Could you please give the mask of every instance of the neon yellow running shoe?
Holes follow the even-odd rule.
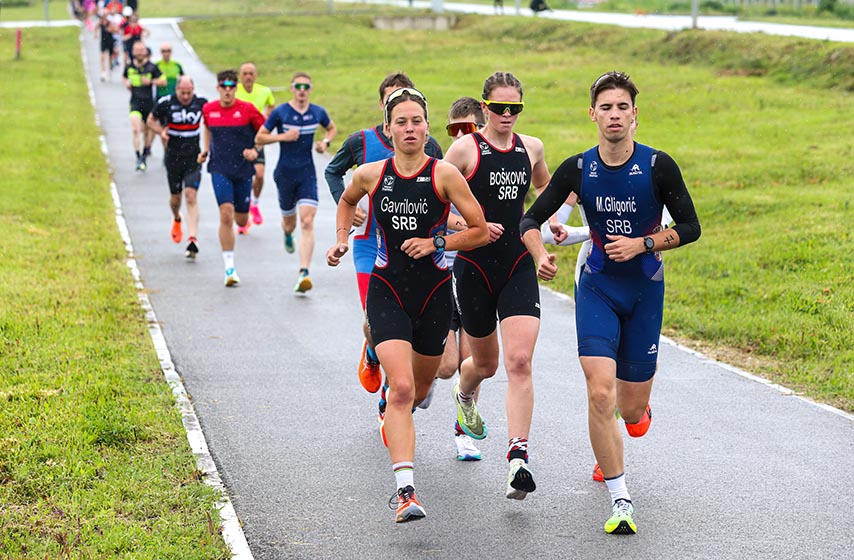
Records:
[[[609,534],[623,534],[627,535],[636,534],[637,528],[632,517],[634,510],[631,500],[619,499],[614,502],[612,509],[612,515],[606,522],[604,526],[605,532]]]
[[[462,403],[459,399],[459,382],[454,386],[453,393],[453,397],[457,407],[458,415],[457,420],[462,430],[469,436],[474,439],[479,440],[486,438],[487,434],[487,428],[483,419],[478,412],[476,404],[474,400],[469,403]]]

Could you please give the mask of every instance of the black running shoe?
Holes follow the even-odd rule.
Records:
[[[185,254],[186,258],[191,259],[195,259],[199,251],[196,238],[190,238],[189,242],[186,249]]]

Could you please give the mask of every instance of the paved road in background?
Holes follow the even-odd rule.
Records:
[[[579,10],[551,10],[534,14],[528,7],[530,1],[522,1],[518,12],[512,0],[505,0],[504,14],[521,15],[571,21],[616,25],[621,27],[672,30],[690,29],[693,25],[692,18],[688,15],[627,14]],[[781,24],[764,22],[747,21],[731,16],[699,16],[697,22],[698,29],[729,31],[744,33],[760,33],[844,42],[854,42],[854,29]],[[445,11],[489,15],[495,15],[495,8],[491,5],[454,2],[443,2]],[[410,5],[408,0],[338,0],[339,3],[374,3],[395,5],[405,7]],[[412,3],[415,8],[432,8],[433,2],[419,0]]]
[[[504,13],[572,21],[615,25],[625,27],[658,29],[675,31],[692,28],[693,24],[692,17],[685,15],[631,14],[625,14],[580,10],[551,10],[534,14],[527,6],[530,2],[521,2],[518,11],[512,2],[508,0]],[[839,42],[854,42],[854,28],[839,28],[815,26],[783,24],[742,20],[733,16],[699,16],[697,20],[698,29],[729,31],[744,33],[765,33],[771,35],[789,36]],[[453,12],[495,15],[495,8],[489,5],[452,2],[446,2],[442,4],[445,10]],[[35,26],[52,25],[50,26],[77,25],[75,20],[50,22],[39,21],[23,22],[0,22],[0,27]],[[380,3],[406,7],[410,5],[408,0],[336,0],[340,3]],[[434,3],[420,0],[412,3],[415,8],[432,8]],[[156,21],[150,18],[145,20],[150,24]]]
[[[656,420],[646,438],[626,441],[628,482],[637,508],[638,536],[608,537],[601,528],[610,511],[607,489],[589,478],[593,460],[587,436],[585,386],[576,356],[573,303],[546,290],[542,290],[542,330],[534,362],[537,399],[531,435],[531,464],[539,489],[521,503],[503,498],[506,470],[505,373],[485,383],[479,405],[491,429],[482,446],[484,460],[473,464],[456,462],[452,433],[454,418],[450,382],[439,383],[432,407],[417,412],[416,483],[429,517],[417,523],[394,525],[387,502],[395,487],[388,456],[377,434],[376,397],[361,390],[355,371],[361,344],[361,312],[351,260],[332,270],[321,259],[334,237],[334,206],[321,177],[327,158],[315,155],[321,197],[317,223],[318,244],[311,275],[316,287],[305,298],[293,295],[298,259],[283,252],[272,173],[277,147],[268,148],[268,178],[261,205],[266,222],[237,240],[237,266],[242,282],[238,289],[225,289],[217,234],[217,209],[207,173],[199,193],[202,214],[198,262],[186,262],[182,245],[171,243],[167,187],[158,144],[147,173],[134,173],[127,106],[128,94],[117,79],[100,83],[96,42],[86,33],[84,52],[117,184],[141,272],[178,371],[182,376],[256,559],[409,558],[794,558],[837,559],[854,557],[847,524],[854,496],[848,473],[854,460],[854,420],[743,377],[729,368],[664,343],[652,402]],[[213,75],[182,45],[171,25],[153,24],[150,44],[154,50],[167,39],[202,95],[215,96]]]

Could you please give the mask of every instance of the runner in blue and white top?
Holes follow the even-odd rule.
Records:
[[[312,88],[311,78],[307,73],[299,72],[293,75],[291,87],[293,99],[275,108],[256,137],[256,144],[261,145],[279,141],[280,145],[280,155],[274,175],[279,195],[279,204],[283,217],[284,243],[286,252],[293,253],[295,249],[293,234],[296,228],[298,207],[302,235],[299,244],[299,277],[294,292],[303,293],[311,289],[312,285],[309,275],[309,265],[314,247],[313,223],[318,201],[316,172],[312,156],[312,145],[318,153],[324,153],[337,133],[336,127],[323,107],[309,103],[309,94]],[[313,140],[319,126],[326,130],[323,139],[318,141]]]

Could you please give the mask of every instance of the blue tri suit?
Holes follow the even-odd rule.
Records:
[[[633,154],[628,161],[618,167],[609,167],[601,161],[596,147],[566,160],[556,171],[549,186],[526,214],[521,223],[522,232],[538,227],[566,198],[570,192],[576,192],[590,227],[592,245],[576,289],[576,320],[579,356],[611,357],[617,364],[617,378],[625,381],[642,382],[651,379],[656,371],[662,321],[664,292],[664,267],[660,252],[641,254],[626,262],[612,261],[606,253],[607,235],[619,235],[632,238],[644,237],[659,231],[663,208],[666,203],[674,219],[681,246],[694,241],[700,236],[700,227],[692,202],[677,165],[667,154],[635,142]]]
[[[323,107],[311,103],[302,114],[289,103],[284,103],[273,110],[263,126],[268,130],[281,134],[296,128],[300,134],[296,142],[280,142],[280,156],[273,176],[277,186],[280,210],[283,216],[291,216],[296,214],[298,204],[317,207],[318,199],[316,174],[312,156],[312,149],[317,126],[328,127],[331,120]]]

